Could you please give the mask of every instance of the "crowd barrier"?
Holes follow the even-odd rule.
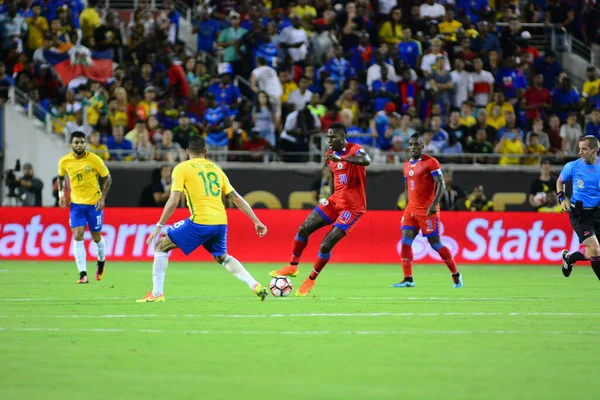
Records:
[[[565,248],[576,250],[578,243],[565,214],[544,214],[521,212],[492,212],[482,213],[460,212],[447,212],[442,214],[442,242],[449,248],[459,264],[475,263],[504,264],[548,264],[560,261],[560,251]],[[69,211],[57,208],[2,208],[0,214],[0,260],[72,260],[73,248],[69,222]],[[257,210],[257,214],[270,230],[263,239],[256,236],[252,222],[238,210],[229,210],[228,251],[244,262],[278,262],[284,265],[290,257],[292,240],[298,227],[308,214],[308,210]],[[332,261],[340,263],[400,263],[400,221],[403,211],[371,211],[364,215],[355,228],[333,251]],[[139,208],[109,208],[105,210],[104,231],[108,259],[117,261],[150,260],[154,249],[144,243],[161,215],[161,209]],[[437,253],[430,248],[426,240],[419,235],[413,244],[414,260],[419,263],[440,262]],[[311,263],[316,256],[319,244],[328,229],[324,228],[311,237],[303,259],[306,264]],[[172,260],[202,261],[211,260],[210,254],[200,248],[186,258],[178,249],[173,251]],[[95,248],[87,231],[85,239],[89,262],[95,257]],[[169,222],[172,224],[189,216],[186,209],[178,209]]]

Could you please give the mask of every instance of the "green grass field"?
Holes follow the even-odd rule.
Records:
[[[309,298],[272,298],[262,303],[245,286],[217,264],[170,263],[166,281],[167,303],[135,304],[151,286],[151,263],[108,263],[105,281],[76,286],[77,273],[74,263],[0,262],[0,399],[17,399],[356,399],[598,399],[600,384],[596,370],[599,358],[600,284],[589,268],[576,268],[569,280],[562,277],[559,267],[518,267],[474,266],[461,268],[466,287],[453,290],[446,266],[415,267],[415,289],[393,289],[388,286],[400,278],[401,267],[388,265],[328,265]],[[266,285],[268,271],[279,265],[247,264],[247,269]],[[306,265],[301,270],[302,280],[309,270]]]

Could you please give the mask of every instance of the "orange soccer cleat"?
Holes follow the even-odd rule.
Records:
[[[152,292],[147,292],[146,296],[140,299],[136,300],[136,303],[156,302],[165,302],[166,300],[163,294],[160,295],[155,297]]]
[[[317,280],[313,280],[309,277],[305,279],[305,280],[300,287],[296,292],[296,297],[302,297],[307,296],[314,285],[316,281]]]
[[[298,265],[289,265],[277,270],[275,270],[270,272],[270,276],[274,277],[283,276],[296,277],[298,274]]]

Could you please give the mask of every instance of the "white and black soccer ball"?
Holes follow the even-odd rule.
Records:
[[[270,281],[270,290],[273,296],[278,297],[285,297],[289,296],[292,291],[292,284],[291,280],[287,277],[283,276],[279,276],[274,278]]]

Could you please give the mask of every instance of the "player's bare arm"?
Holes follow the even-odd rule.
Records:
[[[110,174],[108,174],[105,178],[100,177],[102,183],[102,187],[101,191],[102,193],[96,205],[96,210],[98,211],[102,210],[105,206],[105,200],[112,183],[112,179]]]
[[[148,238],[146,242],[149,245],[155,242],[160,233],[162,228],[167,222],[177,208],[179,204],[182,192],[174,190],[172,189],[168,200],[164,207],[161,217],[154,230]]]
[[[445,182],[443,178],[443,175],[439,174],[434,177],[434,180],[436,188],[436,194],[433,202],[428,209],[427,216],[429,217],[437,213],[437,208],[442,197],[445,189]]]
[[[256,231],[259,237],[264,237],[268,231],[266,226],[261,222],[255,214],[253,210],[246,200],[234,190],[227,195],[240,210],[247,216],[251,219],[255,226]]]
[[[571,202],[569,198],[564,195],[564,184],[560,179],[557,180],[556,188],[561,207],[563,212],[569,212],[571,209]]]
[[[66,200],[64,196],[64,191],[65,183],[64,185],[65,180],[65,176],[60,176],[59,174],[58,179],[58,187],[59,201],[59,205],[63,210],[66,206]]]
[[[408,207],[409,201],[408,190],[408,186],[406,178],[404,181],[404,192],[406,195],[406,207],[404,208]]]

